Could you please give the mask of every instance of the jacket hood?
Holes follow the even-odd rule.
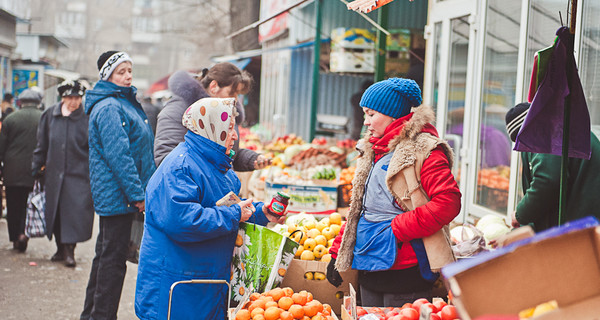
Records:
[[[208,93],[205,90],[201,85],[189,72],[184,70],[180,70],[172,74],[168,81],[168,86],[170,91],[174,94],[182,98],[188,106],[192,104],[198,100],[202,98],[209,97]]]
[[[205,159],[216,167],[220,172],[225,172],[231,168],[233,160],[225,154],[226,148],[202,136],[196,134],[188,130],[184,137],[185,143],[189,145],[191,152]]]
[[[129,87],[125,87],[119,86],[111,82],[100,80],[96,84],[92,90],[86,91],[85,96],[85,113],[90,114],[94,106],[99,102],[104,99],[108,97],[116,97],[114,98],[122,97],[136,104],[139,104],[136,99],[137,89],[133,86]]]

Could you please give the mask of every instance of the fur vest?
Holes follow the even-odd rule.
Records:
[[[414,109],[414,113],[410,120],[406,122],[399,135],[392,139],[388,146],[393,153],[385,180],[388,188],[403,211],[409,211],[430,201],[420,184],[420,173],[423,163],[435,148],[441,146],[452,168],[453,161],[453,152],[449,145],[444,140],[429,133],[422,132],[425,125],[434,121],[435,117],[432,107],[427,106],[421,106]],[[358,144],[362,155],[358,160],[354,178],[352,183],[353,187],[347,222],[343,235],[335,266],[340,271],[346,271],[351,267],[353,259],[353,252],[356,240],[357,225],[361,215],[362,200],[365,193],[365,184],[374,161],[375,155],[372,149],[372,145],[369,141],[370,136],[368,133]]]

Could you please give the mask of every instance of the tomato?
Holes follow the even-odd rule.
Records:
[[[364,308],[360,307],[357,307],[357,316],[359,317],[367,314],[367,312]]]
[[[422,305],[429,302],[428,300],[424,298],[420,298],[420,299],[415,300],[412,305],[412,308],[415,310],[420,313],[421,304]]]
[[[428,303],[425,303],[421,305],[421,309],[422,309],[424,305],[426,308],[430,308],[431,309],[431,313],[435,313],[439,310],[431,303],[427,302]]]
[[[400,314],[400,320],[418,320],[419,318],[419,313],[415,310],[411,308],[405,308],[407,309],[403,309]]]
[[[447,305],[447,303],[443,300],[440,299],[435,301],[434,300],[433,304],[439,312],[443,307]]]
[[[451,305],[447,305],[442,309],[441,313],[442,317],[440,318],[443,320],[453,320],[458,318],[458,315],[455,307]]]
[[[373,307],[369,309],[369,313],[383,313],[381,309],[377,307]]]
[[[406,303],[399,309],[412,308],[412,303]]]
[[[431,314],[430,316],[430,320],[441,320],[441,318],[436,314]]]

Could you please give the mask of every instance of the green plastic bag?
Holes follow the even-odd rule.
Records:
[[[240,302],[245,294],[250,291],[262,293],[276,287],[281,283],[289,265],[294,257],[295,253],[299,247],[298,243],[288,238],[265,227],[249,223],[240,223],[240,227],[238,233],[233,253],[231,272],[232,304],[236,304]]]

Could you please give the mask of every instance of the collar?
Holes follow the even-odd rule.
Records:
[[[386,153],[390,151],[389,144],[392,139],[400,134],[404,127],[404,124],[408,122],[412,117],[414,113],[411,113],[395,120],[387,126],[382,137],[377,138],[371,136],[368,141],[373,144],[372,148],[376,155],[381,155]]]
[[[184,137],[184,141],[188,146],[191,154],[204,159],[215,166],[219,171],[224,173],[231,168],[233,159],[225,154],[226,148],[206,138],[196,134],[188,130]]]
[[[67,117],[76,120],[74,119],[79,119],[80,117],[84,115],[84,113],[82,105],[80,104],[79,108],[78,108],[72,112],[71,113],[71,114]],[[52,111],[52,115],[56,117],[61,116],[62,116],[62,112],[61,110],[62,106],[62,102],[60,102],[54,106]]]

